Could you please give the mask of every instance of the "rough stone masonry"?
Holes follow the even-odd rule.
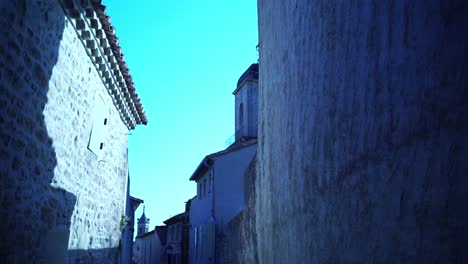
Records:
[[[121,233],[119,227],[125,208],[127,177],[127,137],[128,129],[122,121],[91,58],[88,54],[75,29],[75,22],[65,16],[63,8],[58,1],[1,1],[0,8],[0,106],[0,206],[1,218],[0,263],[39,263],[94,262],[117,263]],[[105,105],[107,132],[102,134],[103,152],[99,157],[87,148],[93,129],[97,97],[102,97]]]
[[[453,0],[382,1],[378,0],[356,1],[258,0],[260,61],[259,82],[259,124],[258,171],[256,186],[256,207],[259,263],[468,263],[468,258],[468,139],[468,81],[468,2]]]

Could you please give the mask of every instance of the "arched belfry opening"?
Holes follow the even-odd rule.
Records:
[[[239,108],[239,126],[241,130],[243,126],[243,120],[244,122],[243,116],[244,118],[243,107],[243,103],[240,103]]]
[[[236,105],[235,114],[236,115],[235,122],[235,142],[255,138],[257,137],[257,123],[258,125],[257,110],[258,106],[257,101],[258,73],[258,63],[253,64],[242,74],[237,83],[237,87],[233,93],[235,96],[235,107]]]

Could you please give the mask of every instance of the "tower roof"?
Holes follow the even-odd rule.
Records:
[[[145,205],[143,208],[143,212],[141,216],[138,220],[138,224],[145,224],[149,222],[149,218],[146,217],[145,212]]]
[[[253,63],[255,64],[251,64],[249,68],[242,74],[237,83],[237,87],[236,88],[233,92],[235,95],[242,86],[244,82],[249,81],[258,81],[258,77],[259,65],[258,63]]]

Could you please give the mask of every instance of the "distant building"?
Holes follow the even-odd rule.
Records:
[[[139,258],[137,263],[146,264],[156,264],[163,263],[160,256],[162,248],[161,247],[161,243],[157,234],[158,233],[153,230],[138,237],[137,239],[139,242]]]
[[[160,257],[160,263],[165,263],[166,261],[166,255],[167,237],[167,226],[156,226],[155,229],[158,237],[161,244]]]
[[[163,222],[167,225],[167,235],[166,258],[166,264],[188,264],[188,254],[189,232],[189,216],[191,200],[188,200],[186,204],[185,212],[181,213],[170,218]]]
[[[137,232],[137,237],[139,237],[147,233],[148,232],[150,219],[146,217],[145,212],[145,207],[143,207],[143,212],[140,218],[137,219],[138,223]]]
[[[192,201],[190,213],[190,227],[189,254],[190,264],[204,264],[217,262],[219,258],[215,249],[216,237],[223,235],[226,224],[242,211],[244,207],[244,173],[256,153],[257,143],[257,107],[258,64],[252,64],[241,76],[233,93],[235,97],[235,125],[236,129],[233,142],[227,149],[205,156],[189,179],[197,183],[197,195]]]
[[[143,200],[133,197],[129,195],[130,185],[130,179],[128,179],[127,193],[126,216],[126,218],[121,220],[127,222],[120,224],[125,226],[122,233],[122,263],[131,263],[133,252],[134,223],[134,215],[135,211],[142,202],[143,204]]]
[[[87,1],[72,0],[42,1],[25,0],[21,1],[1,1],[0,30],[0,138],[0,213],[2,217],[0,227],[0,263],[118,263],[123,255],[121,222],[126,213],[128,176],[127,146],[129,131],[141,124],[146,124],[147,120],[119,45],[117,37],[103,6],[99,0]]]
[[[164,221],[165,226],[156,226],[154,230],[148,232],[149,218],[146,217],[144,209],[141,217],[138,220],[138,229],[137,236],[134,243],[132,263],[145,264],[165,263],[176,264],[188,264],[189,226],[189,213],[191,200],[186,201],[185,211]]]
[[[143,241],[142,237],[146,234],[148,233],[150,219],[146,217],[145,212],[145,207],[143,207],[143,211],[141,217],[137,219],[137,235],[134,242],[133,247],[133,256],[132,261],[135,263],[143,263],[142,256],[143,252]]]

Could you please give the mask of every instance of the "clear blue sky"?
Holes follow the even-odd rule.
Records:
[[[195,183],[188,180],[194,170],[205,155],[224,149],[226,140],[234,133],[234,90],[238,79],[251,63],[257,62],[258,56],[256,46],[258,42],[256,0],[221,1],[217,0],[187,0],[171,1],[149,0],[132,1],[128,0],[102,1],[107,7],[107,14],[111,17],[137,91],[141,99],[148,118],[148,126],[138,126],[129,137],[129,161],[131,184],[131,195],[144,200],[146,207],[146,214],[150,219],[150,231],[157,225],[161,225],[164,220],[184,210],[184,202],[194,196],[196,191]],[[141,216],[143,205],[136,212],[136,218]]]

